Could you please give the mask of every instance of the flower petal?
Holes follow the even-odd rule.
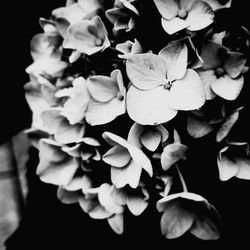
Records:
[[[163,17],[168,20],[173,18],[178,14],[179,8],[177,1],[173,0],[154,0],[154,2],[158,10]]]
[[[240,159],[236,159],[236,163],[238,167],[238,173],[237,171],[236,177],[241,179],[250,180],[250,159],[244,158],[238,158]]]
[[[233,79],[231,78],[227,75],[223,75],[223,76],[219,78],[214,82],[211,85],[212,90],[219,96],[226,100],[230,100],[231,101],[237,99],[243,87],[244,83],[244,77],[242,76],[236,79]]]
[[[128,89],[127,98],[127,111],[131,119],[142,125],[154,125],[164,123],[172,119],[177,115],[177,111],[169,107],[169,95],[170,97],[169,91],[165,89],[161,86],[153,89],[149,91],[142,91],[132,86]]]
[[[223,1],[215,0],[202,0],[205,2],[209,4],[214,11],[215,11],[222,8],[230,8],[232,0]]]
[[[188,27],[188,23],[184,20],[178,17],[175,17],[174,19],[168,20],[164,18],[161,19],[161,23],[164,30],[170,35],[171,35]]]
[[[136,54],[128,58],[126,62],[126,68],[127,74],[133,85],[140,89],[145,90],[153,89],[154,88],[162,84],[166,81],[166,66],[164,60],[160,57],[154,54],[146,53],[144,54]]]
[[[121,145],[120,146],[127,148],[128,143],[127,142],[125,139],[110,132],[104,132],[102,136],[106,142],[107,141],[111,146]]]
[[[221,181],[226,181],[228,180],[237,174],[238,170],[238,166],[232,161],[225,156],[224,153],[228,148],[229,147],[224,147],[219,153],[217,159],[217,163],[219,171],[219,177]]]
[[[61,186],[59,186],[57,190],[57,197],[62,203],[67,204],[72,204],[77,203],[80,196],[82,195],[77,192],[74,192],[66,190]]]
[[[98,205],[95,207],[88,213],[91,218],[98,219],[104,219],[109,218],[112,214],[112,213],[106,210],[105,209],[105,208],[100,205]]]
[[[214,129],[212,125],[207,121],[198,117],[191,115],[189,115],[187,121],[187,130],[190,136],[191,136],[194,138],[200,138],[210,133]]]
[[[178,80],[173,83],[172,86],[170,90],[169,101],[169,107],[179,110],[192,110],[200,108],[205,102],[205,92],[203,84],[199,76],[194,70],[188,69],[186,72],[186,74],[182,80]]]
[[[187,146],[184,145],[179,143],[172,143],[174,144],[170,144],[165,147],[161,155],[161,164],[164,171],[168,170],[172,165],[180,160],[185,158],[185,154],[187,150]]]
[[[97,10],[102,8],[102,1],[100,0],[77,0],[78,3],[81,8],[89,13]]]
[[[113,184],[114,184],[116,188],[121,188],[128,184],[131,187],[136,189],[139,184],[140,178],[142,170],[142,168],[132,160],[128,165],[122,168],[117,168],[111,167],[111,180]]]
[[[175,201],[177,202],[170,203],[165,209],[161,218],[161,222],[160,223],[161,227],[161,231],[164,236],[169,239],[173,239],[182,236],[185,232],[189,230],[193,223],[194,219],[194,215],[187,209],[183,208],[181,203],[179,202],[181,201]]]
[[[141,137],[141,141],[144,146],[149,150],[153,152],[156,150],[159,145],[161,141],[161,134],[157,131],[151,130],[150,132],[150,130],[143,133],[142,133]]]
[[[142,197],[138,196],[134,196],[132,195],[127,197],[127,204],[128,208],[133,215],[138,216],[142,214],[147,207],[148,205],[148,201],[147,201]]]
[[[238,119],[239,117],[239,112],[241,109],[242,108],[237,108],[233,113],[228,116],[222,125],[219,129],[216,135],[216,140],[217,142],[221,142],[229,133],[232,128]]]
[[[119,234],[123,234],[124,228],[124,218],[123,214],[116,214],[112,216],[107,219],[110,226],[113,230],[115,233]]]
[[[215,74],[214,70],[197,70],[197,72],[199,75],[203,83],[205,91],[206,100],[210,100],[216,97],[216,95],[213,91],[211,87],[211,85],[215,80],[216,82],[217,78]]]
[[[111,78],[106,76],[102,76],[97,75],[90,77],[89,77],[87,81],[87,83],[88,89],[92,97],[96,100],[100,102],[107,102],[111,100],[115,97],[117,96],[118,90],[118,86],[116,82]]]
[[[231,53],[227,53],[228,57],[224,64],[224,68],[227,73],[231,78],[235,78],[239,76],[243,70],[244,67],[246,62],[246,58],[244,54],[237,52],[229,52]]]
[[[127,141],[132,145],[137,146],[135,147],[141,148],[142,146],[142,144],[140,140],[140,137],[145,128],[141,125],[135,122],[130,129],[129,132]]]
[[[102,158],[104,162],[114,167],[118,167],[119,168],[123,167],[128,164],[128,163],[131,159],[131,157],[127,149],[119,145],[118,145],[116,146],[115,146],[105,153]]]
[[[164,48],[159,52],[159,56],[163,57],[166,63],[167,75],[168,80],[171,81],[183,78],[186,72],[187,64],[188,54],[187,46],[183,43],[179,41],[174,41],[176,42],[172,42]]]
[[[86,115],[86,119],[87,123],[93,126],[98,125],[105,124],[110,122],[114,120],[116,117],[121,115],[125,113],[125,100],[120,101],[119,99],[115,98],[109,102],[105,103],[97,102],[93,100],[90,101]]]
[[[200,30],[206,27],[212,23],[213,23],[214,15],[214,13],[211,7],[206,3],[202,1],[195,1],[190,10],[186,19],[186,21],[188,24],[187,30],[194,31]]]

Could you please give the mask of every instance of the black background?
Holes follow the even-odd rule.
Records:
[[[178,249],[183,246],[198,249],[212,249],[216,247],[238,246],[238,249],[246,249],[250,230],[250,186],[248,181],[233,179],[227,182],[221,182],[215,177],[218,173],[213,158],[204,162],[203,158],[210,149],[205,149],[203,155],[199,150],[201,145],[196,145],[197,155],[197,161],[190,175],[195,176],[193,180],[187,180],[195,185],[199,184],[200,194],[205,196],[210,202],[214,204],[221,214],[224,225],[223,235],[220,240],[208,242],[201,241],[188,234],[176,240],[167,240],[160,235],[159,221],[157,215],[151,212],[150,208],[140,217],[128,216],[125,226],[125,235],[117,236],[109,227],[106,221],[92,220],[76,205],[63,205],[56,199],[56,190],[54,186],[42,183],[35,174],[35,170],[37,163],[37,153],[35,149],[30,150],[31,157],[27,165],[28,169],[29,190],[27,205],[20,226],[7,242],[7,250],[26,249],[96,249],[105,248],[109,249],[127,247],[132,249],[149,245],[149,248],[158,247],[174,247]],[[2,40],[4,44],[1,49],[3,54],[1,70],[2,80],[0,85],[1,103],[0,107],[1,119],[0,142],[7,141],[13,134],[22,129],[29,126],[31,114],[24,98],[23,84],[29,81],[24,69],[32,62],[29,53],[29,42],[33,35],[42,31],[39,26],[38,17],[48,17],[54,8],[64,5],[64,0],[53,0],[33,1],[17,1],[10,6],[3,7],[2,13],[6,11],[6,16],[2,24]],[[247,26],[249,19],[246,1],[234,1],[232,11],[227,16],[229,21],[234,25],[241,23]]]

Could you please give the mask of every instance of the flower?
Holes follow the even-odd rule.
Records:
[[[187,64],[187,47],[180,43],[174,43],[167,46],[160,51],[158,55],[150,53],[138,54],[130,57],[126,63],[126,68],[128,76],[132,84],[129,89],[127,95],[127,110],[130,117],[139,124],[146,125],[152,125],[164,123],[172,119],[176,116],[178,110],[192,110],[200,108],[205,103],[204,89],[201,80],[194,70],[186,68]]]
[[[120,58],[127,59],[132,55],[135,54],[142,53],[142,48],[140,44],[136,38],[134,41],[134,42],[129,41],[129,40],[123,43],[117,44],[116,47],[117,50],[123,53],[122,55],[118,55]]]
[[[94,125],[98,125],[107,123],[113,120],[118,116],[124,114],[126,110],[125,105],[126,88],[124,87],[123,78],[120,70],[115,70],[111,72],[110,77],[98,75],[93,76],[87,79],[87,83],[88,89],[92,98],[89,103],[86,115],[86,119],[89,124]]]
[[[170,35],[175,33],[183,29],[186,29],[192,31],[197,31],[203,29],[212,23],[214,18],[214,14],[212,9],[210,5],[204,1],[190,0],[192,1],[183,0],[179,1],[175,0],[154,0],[155,5],[162,16],[161,22],[164,29]]]
[[[150,161],[141,149],[129,143],[124,139],[116,135],[109,132],[104,132],[103,137],[109,144],[113,146],[112,148],[103,155],[103,161],[110,165],[111,165],[111,179],[113,184],[118,188],[123,187],[128,184],[133,188],[135,188],[139,185],[142,169],[144,169],[151,177],[153,173],[152,170],[152,166]]]
[[[230,52],[227,48],[210,41],[203,45],[201,56],[204,62],[201,68],[197,69],[197,71],[201,78],[204,84],[206,92],[206,99],[208,100],[212,99],[217,95],[227,100],[235,100],[240,93],[244,83],[244,78],[242,74],[246,61],[244,54],[237,52]]]
[[[161,199],[157,202],[157,207],[160,212],[164,212],[161,218],[161,228],[163,235],[167,238],[171,239],[179,237],[188,231],[192,234],[201,239],[206,240],[214,240],[219,238],[220,234],[220,228],[219,217],[218,213],[214,207],[205,199],[201,196],[194,193],[184,192],[166,196]]]

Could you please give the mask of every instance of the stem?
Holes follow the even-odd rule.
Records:
[[[176,169],[181,182],[183,189],[184,192],[188,192],[187,186],[184,179],[182,174],[180,170],[178,165],[176,163]]]

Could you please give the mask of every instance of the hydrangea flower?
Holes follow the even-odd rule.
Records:
[[[179,110],[192,110],[200,108],[205,103],[205,94],[203,85],[197,73],[191,69],[187,69],[187,46],[177,42],[169,45],[164,48],[156,55],[151,53],[139,54],[130,57],[126,63],[126,68],[128,76],[132,84],[129,89],[127,95],[127,110],[131,119],[142,125],[154,125],[164,123],[174,118]]]
[[[116,45],[116,49],[122,53],[120,56],[120,54],[117,56],[123,59],[128,59],[131,55],[140,53],[144,52],[142,50],[142,48],[138,40],[136,38],[133,42],[129,40],[123,43],[118,44]]]
[[[113,8],[106,11],[106,15],[110,22],[114,24],[114,28],[113,26],[114,31],[124,30],[129,31],[130,31],[135,27],[135,23],[134,16],[139,15],[139,14],[138,10],[134,7],[133,3],[137,1],[138,0],[115,0]]]
[[[181,236],[188,231],[195,236],[201,239],[206,240],[214,240],[219,238],[220,234],[220,218],[215,208],[205,199],[201,196],[194,193],[184,192],[169,195],[164,197],[157,202],[157,207],[158,211],[163,213],[161,219],[161,229],[162,233],[166,238],[171,239],[177,238]]]
[[[114,134],[109,132],[105,132],[102,137],[113,147],[109,150],[103,155],[103,161],[111,166],[111,181],[117,188],[121,188],[128,184],[130,187],[134,188],[138,187],[140,180],[141,174],[143,168],[151,177],[153,173],[152,165],[150,161],[146,155],[145,155],[141,149],[131,144],[124,139]]]
[[[120,70],[115,70],[111,72],[110,77],[98,75],[92,76],[88,78],[87,82],[87,86],[90,93],[91,99],[89,103],[86,115],[86,121],[91,125],[98,125],[107,123],[115,119],[116,117],[125,113],[126,109],[125,105],[126,89],[123,82],[123,78]]]
[[[153,0],[156,6],[162,17],[161,21],[163,29],[170,35],[175,33],[181,30],[186,29],[192,31],[197,31],[205,28],[212,23],[214,18],[214,14],[213,10],[209,4],[204,1],[200,0],[180,0],[182,1],[174,0]]]
[[[236,177],[242,179],[250,180],[250,155],[249,144],[246,142],[237,142],[227,141],[227,145],[224,146],[220,151],[218,155],[217,161],[219,172],[219,176],[221,181],[226,181],[232,178],[232,177]]]
[[[235,100],[240,93],[244,83],[244,77],[242,74],[246,61],[244,54],[237,52],[231,52],[225,47],[210,41],[203,45],[201,56],[204,62],[201,68],[197,69],[197,72],[201,78],[204,84],[206,92],[206,99],[209,100],[213,99],[217,95],[227,100]]]

